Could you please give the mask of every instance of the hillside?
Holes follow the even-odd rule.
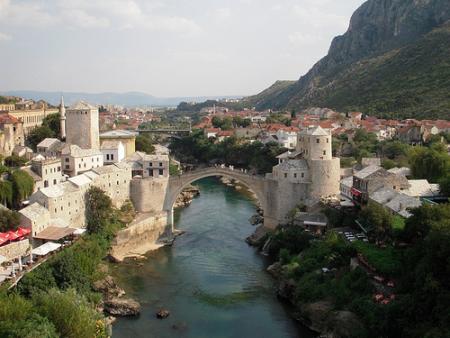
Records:
[[[270,108],[276,109],[305,108],[313,106],[328,107],[342,111],[357,110],[380,116],[435,118],[450,118],[450,82],[449,77],[450,53],[450,26],[447,22],[450,18],[450,2],[446,0],[369,0],[358,9],[352,17],[349,29],[344,35],[334,39],[327,56],[318,62],[307,74],[274,95],[270,92],[263,93],[247,98],[247,101],[261,109]]]

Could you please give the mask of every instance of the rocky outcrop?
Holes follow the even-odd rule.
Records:
[[[140,311],[140,304],[136,300],[129,298],[124,298],[125,292],[123,289],[118,286],[113,277],[108,275],[104,279],[94,282],[94,290],[102,293],[103,297],[103,304],[102,308],[103,312],[113,316],[135,316],[139,315]]]
[[[176,201],[174,205],[174,208],[183,208],[189,206],[194,198],[200,195],[200,191],[197,187],[190,185],[184,189],[183,190],[178,196]]]
[[[104,301],[104,311],[111,315],[116,316],[136,316],[140,314],[140,304],[135,300],[128,298],[124,298],[114,297]]]
[[[264,243],[262,243],[268,233],[268,230],[263,225],[259,225],[261,226],[258,226],[253,234],[246,238],[246,242],[250,245],[259,247]]]
[[[404,77],[398,78],[391,76],[402,69],[398,65],[385,72],[380,72],[380,65],[376,62],[359,64],[365,60],[374,60],[382,56],[387,59],[384,63],[392,63],[390,53],[417,42],[426,34],[443,25],[450,19],[450,2],[446,0],[368,0],[356,10],[351,19],[348,31],[344,35],[336,37],[332,42],[328,55],[322,59],[305,75],[300,78],[297,82],[283,86],[278,90],[268,90],[247,100],[250,104],[255,105],[260,109],[306,108],[316,106],[327,106],[331,108],[341,109],[343,104],[355,106],[359,103],[351,98],[346,98],[346,93],[357,88],[365,78],[380,81],[380,85],[387,81],[395,81],[401,86],[405,86]],[[418,62],[417,55],[423,56],[419,47],[414,56],[410,57],[409,72],[415,71]],[[374,92],[380,88],[375,87],[371,91],[365,85],[364,100],[375,99]],[[371,71],[367,75],[367,69],[379,70],[376,74],[380,79],[372,78]],[[422,72],[414,75],[430,73],[430,68],[423,67]],[[366,72],[357,72],[360,65]],[[446,42],[445,37],[441,41],[441,46]]]

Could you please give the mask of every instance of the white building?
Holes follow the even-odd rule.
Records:
[[[125,148],[122,142],[118,141],[108,140],[107,141],[103,141],[101,145],[101,151],[103,155],[103,161],[105,165],[108,164],[117,163],[123,161],[125,158]]]
[[[159,178],[169,178],[169,155],[149,155],[142,152],[137,152],[127,159],[128,164],[130,164],[132,168],[132,177],[139,176],[146,178],[150,177]]]
[[[72,144],[73,145],[67,145],[63,148],[62,153],[62,161],[63,169],[64,173],[72,177],[88,171],[92,169],[102,167],[103,165],[103,155],[101,151],[96,149],[83,149],[76,145]]]
[[[297,145],[298,132],[297,128],[287,128],[283,129],[279,129],[276,133],[277,142],[283,147],[289,149],[295,149]]]
[[[86,149],[100,149],[99,132],[99,113],[98,108],[82,101],[75,104],[66,110],[66,143],[72,145],[77,145],[81,148]]]

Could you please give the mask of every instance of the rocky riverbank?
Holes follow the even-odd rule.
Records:
[[[200,190],[196,187],[192,185],[189,185],[180,193],[174,205],[174,208],[183,208],[189,206],[194,198],[199,196],[200,194]]]
[[[278,284],[277,291],[277,296],[282,300],[292,305],[297,310],[293,313],[293,317],[304,325],[324,338],[343,338],[355,336],[355,332],[360,332],[364,329],[362,324],[354,313],[347,311],[335,311],[332,303],[325,300],[311,303],[299,304],[293,303],[294,295],[296,287],[295,281],[287,277],[287,274],[280,262],[276,262],[267,268],[267,271],[276,279]]]

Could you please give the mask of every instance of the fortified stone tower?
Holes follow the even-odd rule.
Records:
[[[99,112],[97,108],[85,102],[81,101],[71,106],[67,111],[67,132],[66,143],[78,145],[80,147],[86,149],[100,149],[99,140]]]
[[[60,135],[62,140],[64,140],[66,137],[66,113],[63,96],[61,96],[61,100],[60,107],[59,112],[60,110]]]
[[[331,131],[322,129],[320,126],[299,133],[297,147],[297,151],[303,154],[304,158],[308,163],[311,181],[309,192],[310,198],[316,198],[339,195],[340,168],[340,159],[332,157],[332,140]]]

